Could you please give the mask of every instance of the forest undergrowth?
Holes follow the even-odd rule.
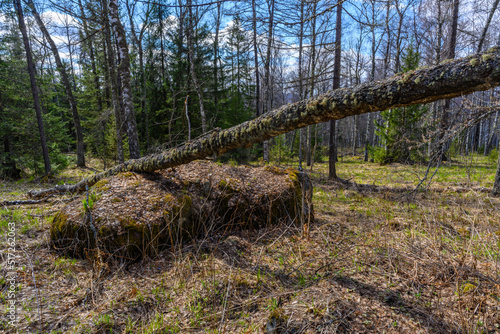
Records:
[[[444,163],[426,191],[411,192],[425,173],[426,166],[393,164],[384,166],[363,162],[360,157],[343,157],[337,165],[339,176],[349,181],[346,186],[327,180],[328,164],[315,162],[313,171],[315,218],[306,236],[300,223],[254,230],[233,232],[220,240],[207,235],[186,244],[180,244],[160,252],[154,257],[131,263],[118,258],[106,263],[97,255],[82,259],[67,258],[50,247],[49,230],[52,217],[68,200],[70,196],[52,197],[42,204],[0,207],[0,247],[2,255],[0,309],[2,320],[0,327],[4,332],[83,333],[380,333],[493,333],[500,331],[500,200],[490,195],[496,166],[485,157],[476,156]],[[15,252],[17,324],[12,327],[5,319],[8,312],[8,224],[13,222],[17,233]],[[1,200],[19,199],[27,190],[41,186],[33,181],[0,183]],[[67,169],[51,183],[76,182],[94,170]]]

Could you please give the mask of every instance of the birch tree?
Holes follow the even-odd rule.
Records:
[[[200,107],[200,112],[202,124],[202,131],[203,133],[207,132],[207,122],[202,90],[196,71],[194,49],[193,42],[196,23],[198,19],[194,17],[192,7],[192,0],[187,0],[188,18],[188,29],[187,34],[188,52],[188,56],[190,64],[190,69],[191,75],[199,101]]]
[[[118,0],[110,0],[108,6],[108,10],[111,26],[115,34],[116,38],[119,60],[120,58],[120,64],[118,68],[118,73],[120,77],[123,100],[124,112],[126,128],[128,137],[129,150],[131,159],[138,159],[140,156],[140,152],[135,113],[133,102],[133,98],[130,80],[131,81],[129,51],[124,28],[120,20],[119,13]]]

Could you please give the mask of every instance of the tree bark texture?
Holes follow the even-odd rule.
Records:
[[[272,102],[271,93],[272,95],[270,66],[271,64],[271,53],[273,45],[274,20],[275,4],[275,0],[267,0],[269,14],[268,23],[268,37],[266,48],[266,56],[264,66],[265,75],[264,98],[264,109],[266,113],[271,109]],[[263,158],[265,162],[270,162],[269,148],[269,144],[266,139],[263,142]]]
[[[452,21],[450,29],[450,37],[448,45],[447,54],[447,59],[455,59],[455,53],[457,37],[458,19],[460,0],[453,0],[453,8]],[[440,142],[443,137],[446,130],[449,126],[449,115],[451,104],[451,99],[446,99],[443,106],[440,124],[441,131],[441,135],[439,137]],[[446,143],[442,143],[435,148],[435,152],[441,152],[443,161],[447,161],[446,148]]]
[[[27,3],[30,8],[39,28],[47,41],[48,41],[50,48],[54,57],[57,69],[60,74],[62,83],[64,87],[72,115],[73,121],[75,127],[77,151],[77,166],[85,167],[84,145],[84,141],[82,129],[80,122],[80,118],[77,105],[68,75],[60,57],[58,49],[56,45],[45,26],[32,0],[28,0]]]
[[[261,112],[260,105],[260,84],[259,67],[258,56],[257,33],[257,17],[256,0],[252,0],[252,12],[253,18],[252,20],[253,38],[254,65],[255,67],[255,76],[256,88],[255,97],[256,103],[255,101],[256,116],[260,116]]]
[[[24,19],[24,17],[20,0],[14,0],[13,2],[18,18],[19,27],[22,34],[26,55],[31,87],[39,132],[41,143],[44,162],[45,174],[48,175],[51,171],[51,167],[43,122],[41,104],[40,106],[39,89],[36,82],[35,67],[32,56],[31,48]]]
[[[489,27],[496,10],[499,4],[500,0],[496,0],[493,5],[491,10],[489,14],[481,35],[480,39],[478,43],[477,51],[478,53],[482,51],[484,43],[485,38]]]
[[[68,186],[58,186],[52,189],[29,192],[35,198],[54,193],[80,191],[104,178],[126,171],[143,172],[150,172],[183,164],[215,154],[219,155],[229,150],[241,147],[249,147],[254,144],[308,125],[341,119],[350,116],[418,104],[423,104],[442,99],[447,99],[500,86],[500,48],[496,47],[483,54],[451,61],[435,66],[404,73],[381,81],[369,82],[350,88],[343,88],[330,91],[317,97],[286,105],[246,122],[225,130],[216,129],[178,147],[162,153],[128,161],[99,174],[94,175],[74,185]]]
[[[136,159],[140,157],[140,152],[135,113],[133,103],[133,97],[131,87],[130,62],[125,30],[120,20],[119,15],[118,0],[109,0],[109,12],[110,22],[115,34],[120,61],[120,64],[118,70],[121,80],[122,92],[123,97],[124,113],[126,121],[127,132],[129,144],[130,159]]]
[[[188,46],[188,54],[190,65],[191,76],[196,90],[200,105],[200,112],[202,124],[202,131],[203,133],[207,132],[206,112],[204,106],[202,90],[196,73],[195,56],[193,48],[194,30],[195,21],[192,10],[192,1],[188,0],[187,3],[189,19],[189,25],[187,38]]]
[[[144,61],[143,42],[144,34],[149,27],[149,4],[147,8],[147,13],[144,22],[137,33],[134,22],[135,1],[133,7],[128,0],[125,3],[127,8],[131,33],[131,37],[137,51],[139,60],[139,70],[141,90],[141,97],[140,101],[141,105],[141,116],[144,120],[142,123],[144,127],[144,131],[146,138],[146,152],[148,152],[150,147],[149,134],[149,116],[147,110],[147,98],[146,79]]]
[[[341,68],[341,52],[342,20],[342,1],[338,1],[336,11],[336,21],[335,52],[334,68],[333,77],[333,90],[340,88]],[[337,179],[338,177],[336,173],[337,150],[336,141],[336,120],[331,120],[330,123],[329,148],[329,179]]]
[[[119,163],[124,163],[123,138],[123,114],[120,99],[120,95],[118,81],[115,66],[116,57],[112,46],[111,31],[106,0],[102,0],[103,16],[103,21],[105,40],[107,55],[107,63],[111,85],[111,93],[114,112],[117,150],[117,155]]]
[[[83,30],[87,48],[88,48],[94,85],[95,90],[97,95],[97,110],[100,115],[103,109],[102,103],[101,90],[101,86],[99,82],[99,76],[97,72],[96,62],[94,52],[94,44],[93,39],[88,27],[87,20],[82,2],[83,1],[79,0],[78,3],[80,10],[82,18]]]
[[[492,194],[495,196],[500,196],[500,153],[499,156],[497,163],[497,168],[495,176],[494,183],[492,190]]]

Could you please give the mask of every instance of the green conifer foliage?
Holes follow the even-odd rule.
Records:
[[[374,160],[379,163],[386,164],[395,162],[404,163],[414,163],[424,160],[423,156],[422,145],[418,145],[421,139],[424,130],[421,124],[421,119],[428,109],[420,105],[413,105],[407,107],[397,108],[386,110],[381,112],[382,122],[376,123],[376,132],[380,137],[384,147],[372,147],[371,149]],[[405,74],[418,68],[420,56],[411,43],[403,53],[402,66],[402,70]],[[402,80],[405,79],[403,74]]]

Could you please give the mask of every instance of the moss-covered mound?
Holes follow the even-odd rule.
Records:
[[[146,255],[153,255],[161,248],[189,240],[201,234],[218,236],[233,229],[252,228],[281,223],[300,222],[302,218],[312,215],[311,197],[312,189],[310,181],[306,175],[295,170],[272,167],[255,168],[220,165],[205,161],[196,161],[186,165],[149,174],[123,173],[97,183],[89,189],[88,199],[86,194],[66,205],[53,219],[50,234],[54,247],[74,256],[87,256],[99,249],[101,253],[133,259]]]

